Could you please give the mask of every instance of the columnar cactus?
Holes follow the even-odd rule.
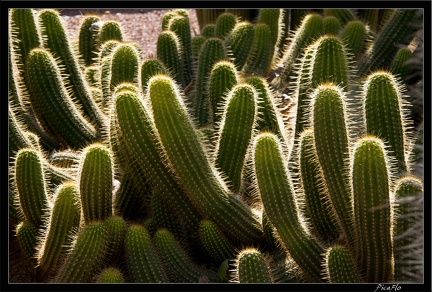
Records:
[[[271,283],[272,281],[271,276],[266,263],[264,257],[260,251],[254,248],[249,248],[244,250],[243,250],[238,254],[236,259],[235,278],[239,283]]]

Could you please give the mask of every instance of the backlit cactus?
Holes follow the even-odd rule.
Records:
[[[260,251],[253,248],[249,248],[241,251],[237,256],[236,261],[236,267],[235,271],[237,280],[240,283],[271,283],[272,281],[267,265],[263,256]]]

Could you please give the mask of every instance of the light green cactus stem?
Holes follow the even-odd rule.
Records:
[[[270,223],[276,228],[280,240],[296,262],[303,271],[306,278],[315,282],[321,282],[321,265],[323,249],[318,242],[305,228],[300,221],[298,207],[295,200],[291,179],[288,174],[280,144],[276,136],[270,133],[262,133],[256,137],[253,150],[254,154],[254,170],[261,199]]]
[[[272,44],[271,33],[270,29],[268,25],[264,23],[259,23],[254,25],[254,37],[251,49],[250,50],[249,55],[244,66],[242,70],[245,75],[252,75],[265,76],[269,71],[271,67],[271,63],[273,56],[275,47]]]
[[[388,69],[398,49],[397,44],[408,44],[412,35],[417,29],[412,22],[418,18],[419,12],[417,9],[396,9],[388,20],[383,26],[378,34],[374,39],[374,41],[364,57],[359,62],[359,75],[364,75],[379,69]]]
[[[225,41],[225,45],[227,49],[228,55],[232,60],[236,66],[237,70],[241,71],[246,61],[248,56],[254,39],[254,31],[253,24],[249,22],[238,22],[231,32],[227,37]]]
[[[292,72],[293,66],[295,61],[299,56],[302,50],[321,36],[323,32],[323,17],[318,14],[307,14],[303,19],[299,27],[294,31],[290,37],[291,40],[284,51],[283,55],[279,63],[283,67],[279,77],[278,77],[276,81],[279,88],[286,87],[290,80],[290,75]]]
[[[368,136],[358,140],[354,146],[353,151],[353,158],[351,170],[351,177],[353,189],[353,204],[355,224],[357,261],[364,273],[366,282],[376,282],[380,283],[393,281],[394,273],[393,242],[392,232],[393,228],[393,217],[390,199],[390,171],[389,160],[382,141],[372,136]]]
[[[201,32],[201,36],[208,38],[215,37],[216,35],[215,30],[216,32],[216,25],[213,23],[209,23],[202,28]]]
[[[98,139],[98,134],[94,128],[83,116],[71,99],[63,82],[58,68],[53,57],[45,49],[34,49],[30,53],[26,70],[27,78],[29,83],[30,99],[32,106],[39,121],[45,130],[47,130],[59,139],[68,145],[74,148],[80,147],[90,142]]]
[[[24,254],[26,258],[30,260],[34,260],[34,256],[36,252],[37,241],[38,229],[34,224],[29,221],[25,220],[16,225],[16,229],[15,231],[17,239],[20,249]]]
[[[126,262],[132,281],[138,283],[164,283],[168,282],[168,279],[165,268],[160,261],[158,255],[147,230],[142,225],[136,224],[131,224],[126,231],[125,243],[124,244],[126,255]]]
[[[83,218],[86,223],[96,220],[104,220],[112,215],[112,196],[113,170],[112,154],[108,148],[101,144],[92,144],[84,149],[81,158],[79,170],[79,183]]]
[[[101,63],[102,59],[111,55],[115,49],[121,42],[122,41],[114,40],[107,40],[107,41],[102,44],[101,44],[98,56],[99,58],[98,62]]]
[[[410,122],[407,115],[406,102],[403,98],[403,89],[394,76],[390,73],[382,71],[378,71],[368,76],[363,88],[363,104],[365,115],[367,133],[373,135],[377,136],[385,142],[391,152],[396,158],[400,172],[404,172],[409,171],[408,152],[409,154],[410,141],[408,137],[408,127]]]
[[[227,95],[234,85],[238,83],[239,79],[238,73],[236,69],[234,64],[228,61],[220,61],[215,63],[211,71],[209,79],[209,87],[208,92],[211,105],[211,110],[213,114],[213,124],[219,124],[222,117],[224,100],[227,98]]]
[[[124,243],[127,227],[125,219],[121,216],[117,215],[113,215],[105,219],[104,223],[108,231],[108,242],[106,258],[106,262],[115,262],[121,264],[121,260],[124,255]]]
[[[115,117],[117,120],[118,129],[121,133],[121,137],[119,146],[123,149],[127,149],[128,153],[133,153],[132,156],[139,166],[143,169],[145,177],[151,182],[153,190],[164,197],[174,208],[183,222],[189,229],[193,229],[197,227],[201,216],[197,213],[195,208],[190,208],[194,205],[184,192],[172,172],[164,162],[166,158],[161,149],[156,128],[152,119],[147,109],[137,95],[131,92],[124,92],[117,95],[115,102]]]
[[[119,44],[114,50],[112,54],[112,58],[110,68],[111,71],[110,76],[110,90],[113,91],[115,87],[122,83],[126,82],[138,85],[139,58],[138,52],[133,45],[129,44]]]
[[[172,10],[163,14],[162,21],[161,20],[162,25],[161,27],[162,31],[164,30],[168,30],[169,28],[169,23],[172,18],[179,16],[179,15],[176,10]]]
[[[94,87],[95,87],[99,86],[100,82],[99,77],[100,77],[99,66],[89,66],[84,69],[85,79],[89,86]]]
[[[367,23],[371,31],[376,32],[377,32],[378,28],[379,21],[380,15],[380,9],[360,9],[359,12],[359,18],[365,21],[365,23]]]
[[[84,226],[80,229],[67,257],[64,263],[53,281],[55,283],[87,283],[91,282],[93,276],[102,268],[102,264],[106,253],[106,249],[108,241],[108,232],[106,227],[102,221],[94,221]]]
[[[183,71],[183,65],[181,57],[181,46],[180,41],[176,34],[171,31],[167,30],[161,32],[158,37],[157,44],[157,57],[170,72],[171,76],[184,88],[187,84],[185,82]]]
[[[195,35],[197,36],[193,36],[191,40],[192,48],[193,64],[197,64],[199,53],[201,48],[205,42],[206,40],[206,38],[200,35]]]
[[[99,17],[95,15],[88,15],[82,19],[80,26],[79,35],[79,41],[78,45],[79,53],[83,61],[85,66],[89,66],[93,64],[97,58],[97,54],[99,43],[99,33],[100,25],[101,21]]]
[[[220,264],[226,260],[235,259],[235,247],[228,241],[223,233],[219,229],[216,224],[209,220],[205,219],[200,222],[199,233],[200,239],[204,248],[216,264]]]
[[[398,50],[391,64],[390,71],[393,75],[397,76],[403,80],[412,72],[411,67],[409,63],[408,62],[411,58],[413,53],[411,51],[408,47],[403,47]]]
[[[178,241],[174,238],[173,234],[163,227],[155,233],[153,240],[157,251],[162,261],[169,279],[173,282],[180,283],[198,283],[201,277],[206,277],[211,281],[215,282],[218,279],[216,274],[210,271],[204,269],[195,264],[191,258]]]
[[[222,38],[225,38],[232,31],[235,26],[237,22],[237,16],[231,13],[226,12],[221,14],[220,14],[217,19],[215,25],[215,36]]]
[[[368,28],[363,22],[358,20],[348,22],[340,33],[340,37],[345,45],[347,49],[347,51],[354,55],[357,59],[362,52],[363,52],[365,45],[368,33]]]
[[[355,263],[352,258],[352,256],[348,249],[344,246],[340,245],[333,245],[326,250],[325,257],[325,263],[324,263],[326,276],[327,280],[331,283],[362,283],[363,281],[358,271]]]
[[[236,259],[236,267],[234,273],[234,281],[240,283],[272,283],[272,279],[263,254],[259,250],[255,248],[246,248],[239,252]]]
[[[282,39],[285,31],[284,14],[285,13],[284,9],[259,9],[257,23],[264,23],[268,25],[270,29],[271,37],[271,42],[274,48],[274,53],[272,57],[272,63],[277,59],[282,51],[281,49]]]
[[[395,199],[394,212],[395,216],[394,237],[395,280],[403,282],[418,282],[422,280],[424,272],[423,255],[423,247],[424,229],[422,225],[423,217],[423,183],[418,177],[412,176],[405,176],[395,181],[394,192]]]
[[[184,69],[178,73],[184,75],[184,83],[186,87],[191,81],[194,74],[193,62],[192,55],[191,30],[189,16],[186,10],[177,10],[179,17],[175,17],[170,20],[169,25],[169,30],[173,31],[177,35],[180,45],[181,67]]]
[[[39,12],[39,21],[43,38],[43,46],[58,59],[59,65],[64,67],[64,73],[68,75],[64,77],[66,86],[73,92],[74,100],[82,109],[84,115],[89,118],[92,123],[99,128],[103,127],[103,121],[102,114],[96,104],[92,99],[90,91],[83,75],[80,71],[78,64],[78,58],[74,53],[68,38],[66,28],[62,22],[61,17],[58,11],[50,9],[45,9]]]
[[[312,130],[308,129],[301,134],[299,140],[299,163],[301,184],[304,194],[305,208],[306,206],[305,216],[310,219],[310,224],[318,238],[322,239],[322,242],[333,243],[339,237],[340,229],[334,217],[334,211],[331,206],[328,191],[325,185],[323,174],[319,163],[314,144],[314,134]]]
[[[208,82],[213,66],[219,61],[226,59],[226,50],[222,41],[217,38],[209,38],[202,46],[199,54],[196,75],[196,98],[193,110],[195,118],[196,118],[199,126],[210,124],[210,101],[208,98]]]
[[[97,283],[124,283],[125,281],[123,274],[120,269],[119,269],[115,267],[108,267],[103,269],[97,277],[96,282]]]
[[[115,40],[121,42],[123,41],[123,32],[121,27],[119,23],[115,21],[105,21],[100,28],[99,33],[99,43],[102,44],[110,40]]]
[[[324,30],[324,34],[331,35],[338,35],[338,34],[341,29],[341,23],[337,17],[332,16],[328,16],[323,19]]]
[[[345,234],[347,240],[352,244],[353,237],[352,198],[352,194],[349,182],[349,140],[345,96],[340,88],[336,86],[327,84],[319,86],[313,93],[312,100],[312,113],[311,122],[313,129],[315,146],[318,158],[329,193],[330,200],[336,214],[337,220]]]
[[[140,87],[143,92],[146,90],[149,79],[154,76],[160,74],[168,74],[167,70],[164,66],[158,59],[154,58],[147,58],[142,62],[141,67],[141,80]]]
[[[49,275],[53,272],[55,272],[59,266],[61,257],[65,255],[67,251],[67,246],[70,245],[70,236],[78,227],[80,223],[81,206],[78,186],[74,183],[63,183],[56,191],[54,198],[54,202],[51,214],[50,214],[46,232],[43,235],[40,241],[40,246],[37,255],[38,266],[43,272]]]
[[[257,108],[257,92],[251,85],[245,84],[236,84],[228,95],[221,123],[216,150],[216,158],[215,165],[226,177],[230,185],[230,189],[235,193],[239,193],[242,186],[242,173],[244,168],[247,152],[251,143],[256,116]]]
[[[331,16],[335,17],[340,20],[340,22],[344,24],[350,21],[352,21],[356,19],[357,17],[354,11],[349,9],[324,9],[324,14],[326,17]]]
[[[149,98],[151,102],[155,124],[159,134],[161,142],[167,154],[169,161],[194,204],[198,206],[200,210],[205,210],[206,216],[217,224],[225,232],[240,241],[245,242],[260,240],[262,233],[258,226],[257,220],[245,206],[233,196],[229,196],[226,186],[216,174],[216,170],[212,167],[200,141],[198,133],[195,129],[184,105],[179,91],[172,79],[167,76],[156,76],[149,81]]]
[[[19,207],[25,219],[37,226],[41,226],[43,222],[43,216],[48,209],[49,205],[47,197],[47,193],[44,169],[44,161],[41,153],[35,150],[27,148],[23,148],[17,153],[15,162],[14,179],[18,197]]]

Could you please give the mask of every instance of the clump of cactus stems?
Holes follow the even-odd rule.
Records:
[[[70,283],[360,283],[421,283],[423,279],[423,178],[411,170],[416,168],[414,141],[418,125],[411,118],[410,96],[405,83],[413,72],[410,66],[415,50],[414,37],[421,14],[413,9],[376,10],[322,9],[307,10],[285,9],[229,9],[197,10],[201,31],[193,35],[187,9],[165,10],[154,56],[145,57],[137,44],[125,39],[123,28],[115,21],[102,22],[97,15],[83,16],[76,48],[57,10],[12,9],[10,13],[9,128],[9,207],[10,225],[23,256],[38,273],[37,282]]]

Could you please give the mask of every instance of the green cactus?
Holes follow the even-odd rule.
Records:
[[[97,277],[96,282],[97,283],[124,283],[125,281],[122,271],[115,267],[108,267],[104,269],[103,269]]]
[[[43,49],[34,49],[30,53],[26,70],[27,77],[29,82],[30,99],[33,108],[38,119],[42,126],[54,136],[67,145],[77,148],[98,139],[98,134],[94,128],[84,117],[73,102],[62,80],[58,67],[50,53]]]
[[[254,25],[254,36],[252,46],[245,64],[242,70],[245,75],[252,75],[265,76],[269,72],[275,48],[272,44],[272,38],[271,31],[268,25],[264,23],[259,23]]]
[[[372,136],[368,136],[358,140],[353,148],[353,158],[351,170],[351,177],[353,189],[353,211],[355,220],[356,248],[357,261],[365,275],[366,282],[376,282],[380,283],[384,282],[393,281],[394,271],[393,244],[392,232],[393,228],[393,215],[390,200],[390,185],[391,175],[390,171],[389,160],[382,141]],[[371,237],[376,244],[369,243]]]
[[[20,249],[24,254],[26,258],[30,260],[34,260],[34,256],[36,252],[37,242],[38,228],[34,224],[29,221],[25,220],[16,225],[16,229],[15,231],[18,242]]]
[[[127,228],[125,219],[118,215],[114,215],[105,219],[104,223],[108,231],[108,242],[106,258],[107,262],[117,263],[121,263],[121,259],[123,258],[124,252],[124,242]]]
[[[379,21],[380,15],[380,9],[362,9],[360,10],[359,11],[359,18],[365,21],[365,23],[367,23],[371,31],[376,32],[377,32],[378,28]]]
[[[199,53],[202,46],[205,43],[206,39],[206,38],[200,35],[196,35],[192,37],[191,42],[192,50],[193,64],[196,64],[198,60]]]
[[[140,191],[137,191],[131,174],[127,172],[121,177],[121,184],[119,188],[115,193],[113,197],[113,214],[120,215],[126,219],[133,218],[140,214],[142,202],[142,196],[140,195]]]
[[[105,44],[104,43],[111,40],[115,40],[121,42],[123,41],[123,32],[121,27],[119,23],[115,21],[107,21],[102,24],[102,25],[99,30],[99,36],[98,36],[100,45],[101,44]]]
[[[38,265],[43,272],[47,274],[51,274],[56,271],[61,261],[62,256],[66,254],[70,239],[71,234],[77,229],[80,223],[81,206],[80,202],[78,186],[74,183],[64,183],[56,191],[53,205],[46,231],[42,237],[38,251],[37,256]]]
[[[254,38],[254,28],[252,23],[248,22],[238,22],[231,32],[227,37],[225,41],[225,45],[227,49],[227,54],[232,60],[236,66],[237,70],[241,71],[245,64],[249,54]]]
[[[108,241],[108,232],[106,227],[102,221],[94,221],[87,224],[80,229],[67,257],[65,261],[52,282],[57,283],[87,283],[91,282],[93,276],[102,268],[102,264],[106,253],[106,249]]]
[[[254,145],[254,169],[260,196],[270,222],[277,230],[280,240],[303,271],[306,278],[316,282],[321,282],[321,270],[320,266],[323,249],[315,238],[311,236],[305,228],[300,220],[298,207],[294,196],[292,183],[287,171],[280,145],[276,136],[270,133],[263,133],[256,137]],[[288,212],[285,210],[293,210]]]
[[[267,24],[270,29],[271,35],[271,42],[275,49],[275,52],[278,51],[279,44],[281,40],[281,36],[283,35],[284,27],[282,21],[284,17],[284,9],[260,9],[258,16],[257,23],[263,23]]]
[[[224,261],[228,259],[229,260],[235,258],[235,247],[228,241],[224,235],[214,223],[209,220],[205,219],[200,222],[199,229],[199,233],[200,239],[204,248],[210,256],[215,263],[220,264]]]
[[[213,23],[209,23],[202,28],[201,33],[200,35],[206,38],[209,38],[216,37],[216,32],[215,34],[216,29],[216,25]]]
[[[368,28],[362,21],[358,20],[354,20],[347,23],[342,30],[339,35],[347,49],[347,51],[357,58],[363,51],[366,43],[368,32],[369,34]]]
[[[148,58],[144,60],[143,61],[141,65],[141,78],[140,89],[144,92],[146,89],[149,79],[154,76],[160,74],[167,74],[168,72],[164,65],[161,62],[161,61],[155,58]]]
[[[175,33],[171,31],[167,30],[161,32],[158,37],[157,44],[157,57],[162,63],[170,72],[171,76],[184,88],[187,85],[184,79],[182,58],[181,51],[181,44],[179,39]]]
[[[113,50],[110,68],[110,87],[111,93],[115,87],[122,83],[127,82],[138,85],[139,60],[139,56],[137,51],[133,45],[129,44],[120,44]]]
[[[338,18],[333,16],[328,16],[323,19],[324,34],[331,35],[338,35],[338,34],[341,29],[341,24]]]
[[[363,282],[354,262],[352,258],[351,254],[347,248],[341,245],[333,245],[326,250],[325,259],[325,272],[327,278],[330,283],[361,283]]]
[[[340,22],[344,24],[350,21],[352,21],[356,19],[357,18],[354,11],[350,9],[324,9],[324,15],[327,17],[332,16],[338,19]]]
[[[85,66],[90,66],[94,63],[97,58],[97,54],[99,42],[98,38],[99,36],[99,30],[100,28],[99,24],[101,21],[99,17],[95,15],[88,15],[82,19],[80,26],[79,37],[79,44],[78,42],[79,53],[83,61]]]
[[[222,38],[225,38],[232,31],[235,26],[237,22],[237,18],[234,14],[226,12],[221,14],[220,14],[217,19],[215,25],[215,36]]]
[[[413,53],[411,51],[408,47],[403,47],[398,50],[391,64],[390,71],[393,75],[397,76],[403,80],[410,74],[412,70],[410,65],[408,62],[411,58]]]
[[[97,87],[100,83],[99,77],[100,77],[99,67],[97,66],[89,66],[84,69],[85,79],[89,86],[93,87]]]
[[[149,234],[143,225],[136,224],[132,224],[127,228],[124,246],[126,254],[126,259],[127,265],[132,281],[139,283],[164,283],[168,282],[168,278],[165,269],[159,259]]]
[[[179,16],[177,10],[170,10],[172,11],[165,12],[163,15],[161,23],[162,23],[162,27],[161,25],[162,30],[168,30],[169,28],[169,22],[170,22],[172,18]]]
[[[264,257],[262,253],[258,250],[254,248],[248,248],[243,250],[237,255],[236,262],[235,266],[236,266],[234,279],[235,282],[244,283],[271,283],[272,281],[271,276],[269,271]]]

